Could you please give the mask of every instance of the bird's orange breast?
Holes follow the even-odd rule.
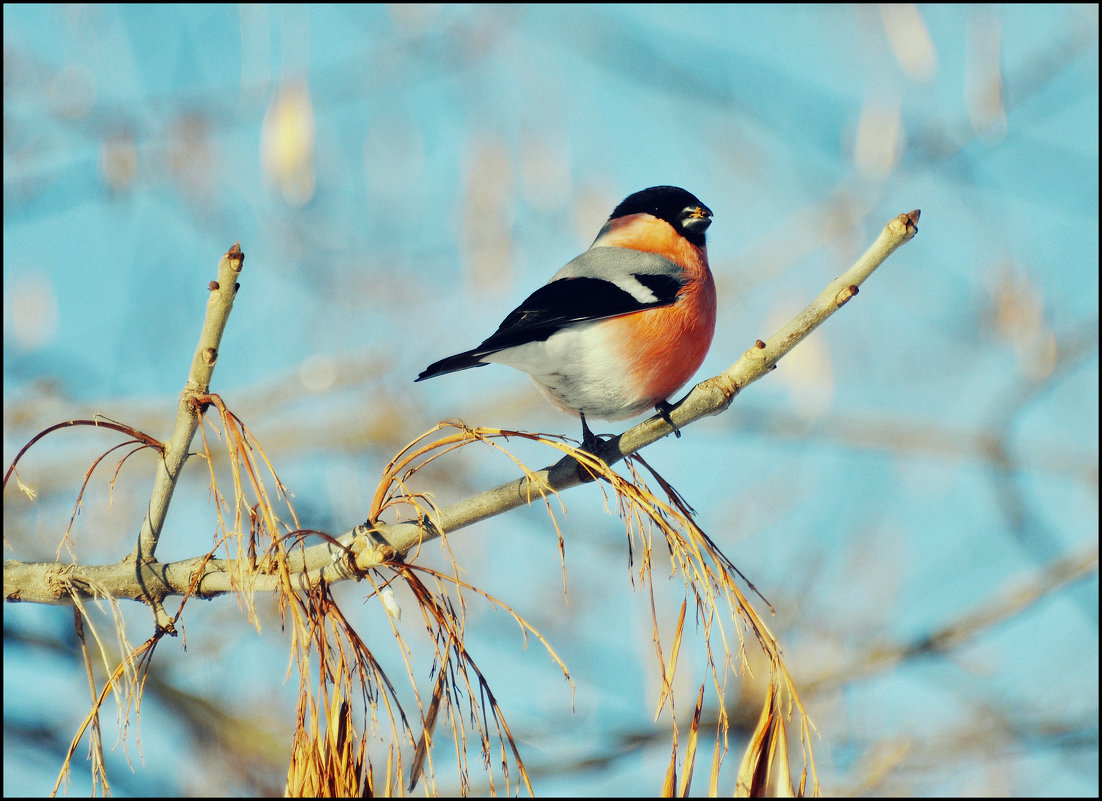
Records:
[[[625,315],[608,321],[609,340],[618,348],[633,378],[633,384],[644,389],[639,404],[643,407],[668,399],[690,379],[703,362],[712,341],[716,318],[716,295],[714,281],[708,266],[706,248],[695,246],[679,234],[668,222],[644,214],[615,219],[608,223],[595,244],[624,247],[656,253],[681,266],[686,283],[679,293],[678,300],[671,305]]]

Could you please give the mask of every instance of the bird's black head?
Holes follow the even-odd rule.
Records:
[[[705,246],[705,232],[710,224],[712,216],[711,210],[692,194],[682,188],[670,186],[657,186],[645,189],[630,195],[616,207],[609,219],[642,213],[650,214],[669,223],[683,236],[694,245]]]

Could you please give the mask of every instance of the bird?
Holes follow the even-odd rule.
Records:
[[[528,373],[538,389],[554,407],[580,417],[583,431],[582,447],[591,451],[598,440],[587,425],[587,417],[611,421],[632,417],[652,407],[680,434],[669,415],[669,398],[691,378],[705,358],[714,334],[717,301],[714,280],[709,267],[705,235],[714,214],[688,190],[673,186],[654,186],[631,194],[617,205],[587,250],[569,262],[504,318],[496,331],[476,347],[430,364],[415,381],[492,363],[503,364]]]

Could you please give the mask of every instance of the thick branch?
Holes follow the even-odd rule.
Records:
[[[826,287],[816,299],[766,341],[759,341],[726,371],[697,385],[669,414],[679,430],[702,417],[718,414],[728,408],[739,391],[772,370],[777,362],[824,321],[857,294],[859,285],[898,248],[916,235],[920,210],[901,214],[887,224],[876,241],[856,263]],[[539,494],[538,481],[557,492],[587,481],[589,475],[569,456],[555,464],[536,473],[534,478],[521,478],[447,507],[424,524],[408,523],[377,527],[371,532],[374,538],[402,553],[422,542],[528,503]],[[611,465],[672,432],[670,424],[656,415],[602,445],[597,455]],[[360,568],[370,566],[370,556],[359,559]],[[340,539],[349,543],[353,531]]]

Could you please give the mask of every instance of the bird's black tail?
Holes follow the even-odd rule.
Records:
[[[414,381],[420,381],[440,375],[475,367],[485,366],[486,362],[480,361],[481,356],[486,355],[487,351],[476,349],[442,359],[428,366]]]

